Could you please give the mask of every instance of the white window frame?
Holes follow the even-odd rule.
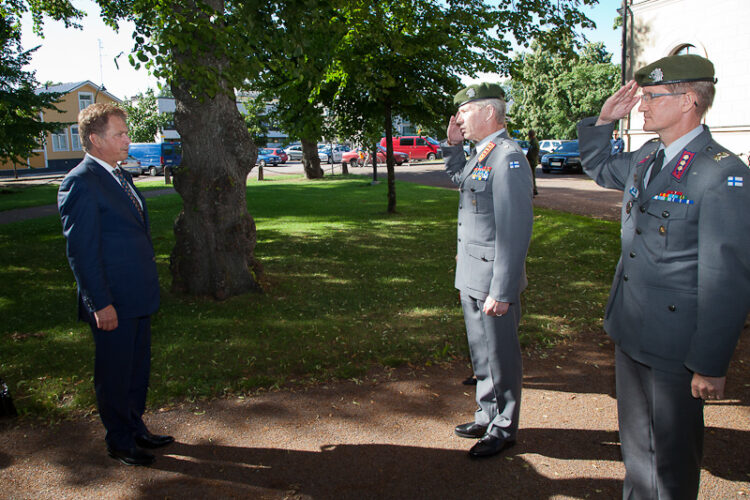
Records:
[[[80,137],[78,125],[71,125],[70,129],[71,147],[70,149],[73,151],[80,151],[82,150]]]
[[[64,128],[56,132],[51,133],[51,137],[52,149],[53,152],[62,151],[69,151],[68,140],[68,128]],[[61,138],[65,143],[60,144]]]
[[[79,111],[83,110],[84,109],[89,105],[94,103],[94,94],[90,92],[79,92],[78,95]],[[88,103],[85,105],[83,104],[84,100],[83,101],[82,97],[87,97],[88,99],[87,98]]]

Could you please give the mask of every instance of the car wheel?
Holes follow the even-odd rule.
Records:
[[[149,166],[149,175],[152,176],[157,176],[157,170],[155,166],[151,166],[150,168]]]
[[[261,167],[265,167],[266,165],[266,161],[264,160],[260,160],[259,165]]]
[[[427,156],[427,160],[434,160],[436,159],[436,155],[433,153],[429,153]]]

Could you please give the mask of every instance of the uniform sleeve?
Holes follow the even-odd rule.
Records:
[[[517,300],[525,284],[525,262],[532,233],[533,217],[533,190],[531,172],[527,161],[522,152],[518,151],[504,156],[494,170],[492,177],[493,206],[496,229],[495,244],[495,256],[493,264],[493,275],[490,283],[489,296],[500,302],[513,302]]]
[[[90,312],[97,311],[113,303],[112,296],[106,282],[100,247],[101,224],[98,208],[87,181],[80,177],[67,177],[62,182],[58,192],[58,206],[61,217],[63,233],[67,241],[67,256],[78,285],[83,303]]]
[[[622,153],[615,155],[611,155],[611,145],[610,141],[614,128],[614,123],[599,126],[595,126],[597,117],[590,117],[580,121],[577,126],[577,130],[582,166],[587,175],[599,185],[606,188],[624,190],[629,176],[631,161],[631,153]]]
[[[737,160],[735,167],[730,169],[717,167],[717,179],[712,187],[705,192],[701,205],[698,226],[698,299],[697,326],[685,363],[688,369],[706,376],[724,376],[726,372],[750,308],[750,205],[750,171]]]
[[[449,146],[446,141],[441,144],[444,160],[445,170],[453,182],[457,185],[460,183],[460,178],[466,163],[465,153],[462,146]]]

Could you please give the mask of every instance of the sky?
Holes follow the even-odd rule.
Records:
[[[39,49],[33,54],[31,64],[24,69],[36,71],[36,79],[42,84],[48,81],[65,83],[89,80],[96,84],[103,84],[109,93],[121,99],[129,98],[150,88],[157,89],[157,80],[144,69],[136,71],[127,60],[133,46],[132,33],[133,23],[122,23],[117,33],[101,21],[99,7],[92,0],[72,0],[73,5],[88,14],[81,23],[84,29],[66,29],[62,23],[46,19],[44,26],[44,39],[33,34],[31,18],[27,14],[22,20],[22,47],[27,50],[40,45]],[[585,8],[584,12],[597,24],[597,30],[586,30],[583,34],[591,41],[602,41],[609,52],[614,53],[612,62],[619,63],[621,31],[611,29],[622,0],[599,0],[599,4],[592,8]]]

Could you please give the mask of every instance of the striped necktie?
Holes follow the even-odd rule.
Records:
[[[122,170],[118,167],[114,169],[114,173],[127,195],[130,199],[137,209],[140,215],[142,220],[145,220],[144,213],[140,203],[136,198],[126,179]]]

